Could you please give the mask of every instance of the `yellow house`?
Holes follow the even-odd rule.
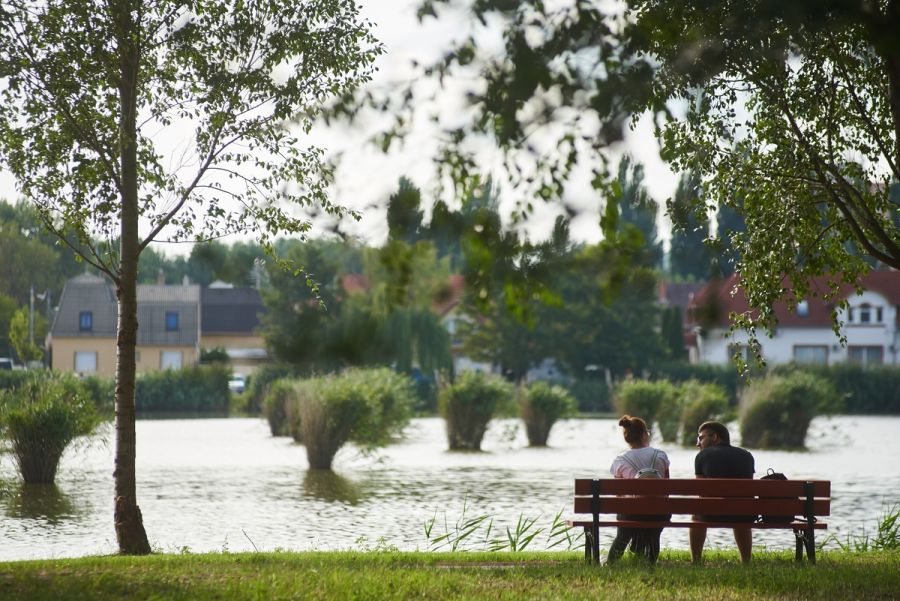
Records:
[[[102,277],[86,273],[69,280],[64,287],[50,333],[51,369],[110,377],[115,376],[116,348],[117,300],[112,284]],[[182,286],[140,285],[137,290],[138,314],[138,333],[136,363],[138,373],[162,369],[177,368],[195,364],[199,357],[199,312],[200,286],[187,284]]]

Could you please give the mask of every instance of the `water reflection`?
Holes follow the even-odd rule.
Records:
[[[303,479],[303,487],[305,496],[329,503],[339,502],[349,505],[358,505],[363,495],[361,487],[350,479],[346,478],[335,472],[326,470],[307,470]]]
[[[55,484],[41,484],[11,483],[0,488],[0,503],[3,507],[3,511],[8,518],[38,520],[50,525],[57,525],[76,518],[82,513],[70,496],[65,493]]]

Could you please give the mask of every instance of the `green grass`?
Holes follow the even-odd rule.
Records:
[[[579,553],[449,553],[337,552],[155,555],[146,557],[103,557],[0,563],[0,600],[104,600],[111,599],[146,600],[321,599],[593,599],[633,601],[637,599],[770,600],[797,600],[896,599],[900,588],[900,551],[853,553],[834,551],[821,552],[818,565],[796,565],[790,553],[755,553],[753,566],[741,567],[735,552],[707,552],[703,567],[691,566],[686,551],[663,552],[659,564],[652,568],[627,558],[613,568],[585,564]]]

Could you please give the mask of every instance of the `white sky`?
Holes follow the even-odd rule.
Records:
[[[344,159],[336,176],[334,196],[338,203],[359,210],[364,218],[351,226],[351,232],[372,243],[380,243],[386,235],[385,204],[389,195],[395,191],[400,177],[405,175],[423,190],[423,203],[429,206],[433,199],[433,166],[430,154],[432,136],[425,128],[415,129],[401,150],[387,155],[362,143],[365,136],[359,135],[365,124],[359,124],[349,131],[316,136],[313,141],[328,151],[341,153]],[[363,15],[374,23],[374,34],[385,46],[386,52],[377,63],[378,71],[372,84],[382,86],[406,76],[411,59],[426,63],[438,57],[442,49],[464,29],[466,22],[463,15],[443,15],[441,20],[428,19],[420,25],[415,18],[416,0],[361,0]],[[622,148],[644,166],[645,176],[644,183],[650,195],[662,206],[676,186],[677,177],[660,159],[650,120],[644,117],[627,134]],[[577,240],[596,241],[599,237],[599,202],[586,176],[571,183],[565,201],[583,211],[572,223],[572,233]],[[527,230],[531,237],[540,238],[549,233],[555,217],[562,210],[557,206],[536,206]],[[13,177],[0,170],[0,198],[14,200],[18,198]],[[166,254],[188,253],[189,245],[162,244],[155,247]],[[660,209],[659,227],[661,237],[668,237],[668,224]],[[440,107],[442,120],[460,110],[462,106]],[[501,210],[515,201],[511,195],[501,192]],[[497,42],[488,35],[483,41],[491,44]],[[498,169],[495,179],[501,179]]]

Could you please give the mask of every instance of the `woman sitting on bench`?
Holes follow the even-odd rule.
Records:
[[[669,478],[669,459],[664,451],[650,446],[651,433],[643,419],[626,415],[619,420],[626,443],[631,447],[615,458],[609,470],[615,478]],[[643,556],[652,563],[656,563],[660,550],[660,537],[662,529],[623,528],[619,527],[608,553],[607,564],[611,564],[621,558],[630,542],[632,552]],[[620,515],[616,516],[621,520],[668,520],[671,516]]]

